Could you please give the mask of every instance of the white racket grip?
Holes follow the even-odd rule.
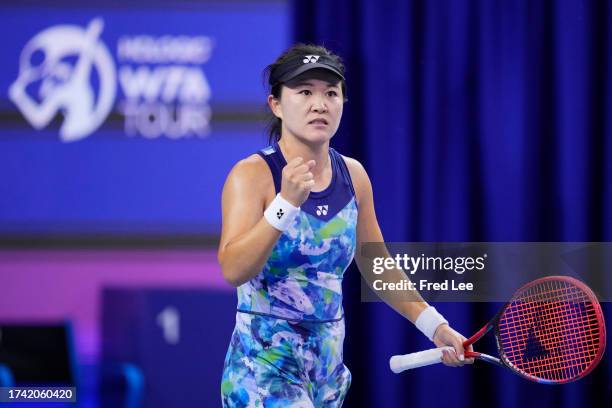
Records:
[[[454,347],[449,346],[436,348],[404,355],[396,355],[391,357],[389,362],[391,370],[396,374],[406,370],[417,368],[419,367],[441,363],[441,358],[443,355],[443,350],[445,349],[450,351],[454,351]]]

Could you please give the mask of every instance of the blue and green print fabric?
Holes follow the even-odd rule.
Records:
[[[325,190],[311,193],[290,227],[281,235],[263,269],[258,275],[238,288],[238,308],[236,324],[225,360],[221,389],[223,407],[340,407],[350,384],[351,374],[343,362],[344,323],[342,301],[342,278],[354,255],[356,243],[357,208],[354,191],[348,170],[342,156],[330,147],[330,158],[332,166],[332,180]],[[271,169],[276,191],[280,192],[281,172],[286,162],[279,147],[276,143],[259,152]]]

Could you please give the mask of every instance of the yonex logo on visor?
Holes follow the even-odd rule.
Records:
[[[271,73],[270,84],[274,86],[280,83],[286,82],[302,74],[307,71],[314,69],[318,69],[327,71],[337,76],[340,80],[344,80],[343,71],[342,67],[337,61],[330,57],[325,55],[300,55],[292,58],[285,62]]]
[[[321,56],[315,55],[306,55],[304,59],[303,58],[303,63],[316,63],[320,57]]]

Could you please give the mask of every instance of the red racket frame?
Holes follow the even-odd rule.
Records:
[[[606,341],[606,336],[605,323],[602,310],[597,298],[590,288],[582,282],[576,279],[565,276],[549,276],[532,281],[524,285],[516,291],[511,300],[505,304],[497,314],[484,326],[477,332],[463,343],[465,349],[481,338],[489,331],[495,327],[495,335],[500,359],[484,353],[465,351],[463,355],[467,358],[473,358],[477,359],[508,368],[518,375],[531,381],[548,384],[563,384],[578,380],[591,372],[598,364],[601,360],[605,351]],[[586,370],[576,377],[563,380],[549,380],[543,379],[529,375],[514,367],[510,361],[506,357],[500,342],[499,325],[499,320],[505,311],[517,297],[521,293],[530,287],[535,286],[547,281],[559,281],[559,280],[567,282],[580,288],[587,296],[591,302],[595,311],[599,326],[599,348],[597,354]]]

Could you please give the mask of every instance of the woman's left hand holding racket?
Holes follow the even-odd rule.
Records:
[[[463,344],[466,338],[446,324],[441,324],[436,330],[433,340],[434,344],[438,347],[450,346],[454,348],[454,351],[446,349],[442,349],[442,355],[441,359],[442,363],[448,366],[455,367],[463,366],[465,364],[473,364],[474,360],[473,358],[465,358],[465,353]],[[467,350],[469,351],[473,351],[471,344]]]

